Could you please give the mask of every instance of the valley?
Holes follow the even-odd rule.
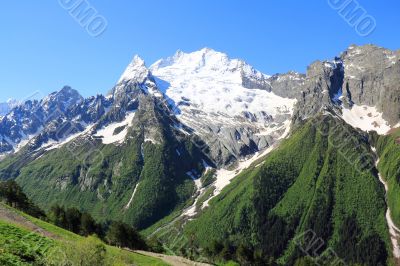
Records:
[[[85,98],[68,85],[42,99],[32,100],[14,104],[0,117],[0,179],[4,181],[15,180],[30,200],[47,214],[57,205],[87,213],[107,228],[112,222],[120,221],[138,230],[143,237],[160,244],[156,253],[141,253],[178,265],[193,262],[221,265],[236,263],[243,265],[312,265],[324,262],[331,263],[340,261],[350,265],[396,265],[400,255],[398,239],[400,223],[400,152],[398,127],[400,120],[400,59],[398,52],[373,45],[351,46],[331,60],[315,61],[309,65],[305,74],[294,72],[270,75],[260,72],[241,59],[232,59],[226,54],[207,48],[190,53],[180,51],[149,66],[139,56],[135,56],[109,93]],[[35,231],[37,225],[3,211],[1,220]],[[306,232],[312,232],[322,243],[317,250],[307,249]],[[50,230],[42,237],[58,240]]]

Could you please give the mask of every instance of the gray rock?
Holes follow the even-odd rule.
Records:
[[[353,102],[358,105],[376,106],[378,110],[383,113],[383,117],[391,124],[394,125],[398,123],[400,119],[400,51],[393,51],[372,45],[358,46],[352,45],[341,55],[344,65],[345,70],[344,85],[344,95]]]
[[[342,107],[351,108],[353,104],[361,105],[374,106],[392,126],[396,125],[400,120],[400,51],[393,51],[372,45],[358,46],[352,45],[349,48],[333,61],[317,61],[309,66],[304,84],[301,86],[302,91],[301,96],[296,106],[293,120],[295,123],[303,119],[310,117],[327,108],[340,112]],[[342,93],[343,97],[339,100],[336,98]]]

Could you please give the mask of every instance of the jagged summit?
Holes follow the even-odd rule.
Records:
[[[226,63],[229,59],[228,55],[224,53],[216,51],[210,48],[204,48],[197,51],[186,53],[180,50],[179,50],[172,56],[165,59],[161,59],[154,63],[150,68],[153,69],[162,67],[166,67],[177,63],[195,67],[201,65],[203,66],[210,63],[212,61],[219,61],[222,63]]]
[[[256,74],[260,76],[267,76],[256,70],[244,61],[240,59],[233,59],[229,57],[226,53],[220,52],[210,48],[204,48],[195,52],[187,53],[183,52],[179,49],[173,56],[163,59],[161,59],[154,63],[149,69],[154,72],[162,68],[174,67],[175,68],[185,68],[185,72],[205,72],[203,71],[212,72],[216,72],[225,73],[229,72],[233,73],[236,72],[240,74],[242,72],[246,74],[252,75]]]
[[[109,93],[107,97],[109,99],[114,99],[115,102],[125,101],[128,97],[131,101],[137,96],[136,94],[139,89],[148,94],[156,95],[161,97],[162,95],[157,88],[154,78],[151,72],[147,67],[144,60],[138,55],[135,55],[132,60],[123,73],[115,86]]]
[[[139,55],[135,55],[132,60],[131,62],[125,70],[118,82],[119,83],[126,82],[132,80],[137,81],[135,82],[142,83],[149,75],[149,69],[146,67],[145,62]]]
[[[17,100],[13,99],[8,99],[6,102],[0,103],[0,118],[8,114],[9,111],[15,107],[21,104],[21,102]]]
[[[73,89],[69,86],[65,86],[60,90],[52,93],[43,99],[41,105],[45,110],[51,109],[51,107],[56,105],[59,108],[63,111],[65,111],[70,107],[83,101],[84,99],[77,90]]]

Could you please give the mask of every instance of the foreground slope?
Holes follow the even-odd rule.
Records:
[[[9,266],[22,265],[70,265],[75,263],[78,258],[83,265],[91,260],[92,264],[95,260],[102,265],[152,265],[168,265],[160,260],[136,253],[126,251],[113,247],[104,245],[98,240],[92,237],[86,238],[77,235],[19,212],[11,208],[0,203],[0,264]],[[83,255],[79,259],[77,255]],[[101,247],[105,248],[104,252]],[[95,252],[98,248],[98,253]]]

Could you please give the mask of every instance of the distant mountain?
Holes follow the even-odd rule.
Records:
[[[85,99],[70,87],[65,87],[43,99],[22,103],[12,108],[0,121],[0,179],[15,179],[35,202],[46,210],[54,203],[80,208],[100,220],[120,219],[173,246],[174,251],[183,254],[189,251],[216,261],[229,259],[242,260],[244,265],[289,264],[309,259],[307,255],[318,258],[333,248],[344,261],[352,264],[381,265],[397,256],[396,225],[400,220],[397,204],[400,200],[396,193],[399,182],[396,160],[398,156],[396,128],[400,126],[400,53],[371,45],[352,46],[333,59],[311,63],[305,74],[293,72],[270,75],[263,74],[242,60],[229,58],[226,54],[206,48],[192,53],[177,52],[174,56],[159,60],[149,67],[136,55],[107,96],[99,95]],[[304,255],[297,245],[296,238],[309,229],[325,240],[321,251]],[[171,233],[191,241],[177,245],[171,242]],[[385,201],[384,182],[388,190],[388,210]],[[379,176],[386,176],[389,181],[380,181]]]
[[[11,109],[15,107],[19,104],[20,104],[17,100],[11,99],[10,98],[7,102],[1,103],[0,104],[0,117],[2,117],[6,115]]]

